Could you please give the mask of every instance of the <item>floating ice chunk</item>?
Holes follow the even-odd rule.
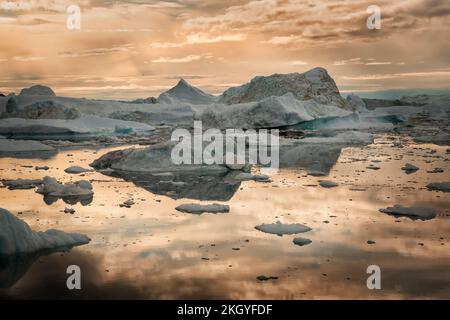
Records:
[[[307,232],[311,230],[311,228],[301,224],[284,224],[279,221],[275,222],[277,223],[271,224],[264,224],[254,227],[258,230],[266,233],[275,234],[281,236],[287,234],[287,235]]]
[[[324,187],[325,188],[331,188],[336,187],[339,185],[335,182],[326,180],[320,180],[319,182],[320,186]]]
[[[293,241],[294,244],[300,246],[304,246],[309,244],[313,242],[310,239],[298,237],[296,238],[294,238]]]
[[[271,276],[259,275],[261,276],[257,276],[256,279],[260,281],[276,280],[279,278],[276,276]]]
[[[89,243],[90,239],[85,235],[77,233],[66,233],[62,231],[53,229],[48,230],[45,232],[35,232],[23,221],[17,218],[7,210],[0,208],[0,255],[8,255],[30,253],[46,250],[65,249],[69,249],[75,246],[83,245]]]
[[[227,205],[223,205],[215,203],[206,205],[196,204],[183,204],[175,208],[177,210],[183,212],[195,214],[210,213],[225,213],[229,212],[229,206]]]
[[[91,169],[87,169],[79,166],[73,166],[69,167],[64,170],[66,173],[73,174],[78,174],[92,171]]]
[[[244,181],[248,180],[263,181],[265,182],[270,181],[269,176],[263,174],[261,175],[255,175],[248,173],[244,172],[241,172],[234,176],[234,179],[237,180]]]
[[[3,185],[7,186],[10,190],[21,189],[31,189],[42,184],[44,180],[40,179],[26,179],[18,178],[20,179],[12,180],[2,180]]]
[[[429,190],[433,190],[446,192],[450,192],[450,182],[443,182],[439,183],[431,183],[426,186]]]
[[[406,164],[401,168],[406,174],[410,174],[415,172],[419,170],[419,168],[411,164],[408,163]]]
[[[423,220],[429,220],[435,218],[436,214],[435,210],[433,208],[419,207],[405,207],[397,204],[392,207],[388,207],[385,209],[379,209],[380,212],[396,216],[405,216],[409,218],[414,220],[418,219]]]
[[[62,198],[79,198],[80,200],[86,198],[92,198],[93,194],[92,187],[91,183],[85,180],[81,180],[73,183],[61,184],[54,178],[47,176],[43,179],[42,185],[35,192],[42,194],[47,197]]]

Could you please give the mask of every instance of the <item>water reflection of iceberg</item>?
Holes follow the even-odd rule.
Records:
[[[0,255],[0,288],[2,289],[9,288],[13,286],[21,279],[22,279],[31,267],[40,257],[47,256],[54,253],[59,252],[66,252],[70,250],[70,248],[61,248],[57,249],[51,250],[46,250],[38,252],[26,254]]]
[[[47,205],[51,205],[55,203],[60,199],[62,199],[66,204],[73,205],[77,204],[79,202],[81,205],[86,206],[90,204],[93,200],[93,195],[73,196],[60,197],[44,195],[43,200]]]
[[[115,171],[107,174],[110,176],[120,178],[133,183],[137,186],[158,195],[164,195],[174,199],[186,198],[200,200],[207,200],[226,201],[230,200],[237,191],[241,183],[235,180],[227,179],[228,173],[203,175],[195,174],[163,173],[165,174],[151,174],[119,171]]]

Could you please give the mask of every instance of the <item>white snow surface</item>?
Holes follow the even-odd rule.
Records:
[[[66,233],[59,230],[51,229],[44,232],[36,232],[31,229],[28,224],[16,217],[7,210],[0,208],[0,255],[7,255],[33,253],[45,250],[66,249],[76,246],[83,245],[89,243],[90,239],[85,235],[77,233]]]

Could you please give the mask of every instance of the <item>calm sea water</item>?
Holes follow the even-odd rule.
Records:
[[[0,298],[126,298],[136,299],[203,298],[259,299],[380,298],[450,298],[450,194],[426,190],[425,184],[450,180],[450,162],[444,146],[408,144],[403,148],[394,147],[388,136],[380,136],[373,145],[360,148],[344,148],[327,178],[308,177],[302,168],[282,169],[271,177],[272,183],[243,182],[228,189],[215,191],[218,198],[223,191],[226,201],[203,201],[230,204],[230,213],[194,215],[177,212],[175,207],[183,203],[203,203],[195,199],[173,199],[164,193],[164,188],[143,188],[144,181],[127,181],[91,172],[82,177],[66,174],[63,169],[72,165],[88,166],[90,162],[114,148],[97,150],[85,149],[63,151],[47,159],[0,158],[0,179],[55,177],[64,182],[82,179],[92,180],[95,196],[89,205],[69,205],[60,200],[48,206],[34,190],[16,190],[0,189],[0,205],[25,221],[35,230],[59,229],[69,232],[85,233],[92,239],[90,243],[67,252],[33,257],[0,265]],[[312,240],[311,244],[301,247],[294,244],[292,235],[278,236],[257,231],[255,225],[277,222],[307,224],[313,231],[297,235]],[[383,214],[378,209],[394,205],[434,207],[438,214],[433,220],[423,221]],[[74,264],[80,266],[82,274],[82,289],[70,291],[66,286],[66,267]],[[381,269],[381,290],[369,290],[366,285],[368,265],[378,265]],[[326,189],[318,185],[320,178],[339,182],[338,188]],[[408,161],[421,169],[409,176],[400,168]],[[255,278],[260,275],[277,276],[276,280],[260,281]],[[136,202],[130,209],[119,205],[130,198]],[[35,171],[34,166],[49,165],[49,171]],[[74,215],[63,213],[65,207],[75,208]],[[444,173],[426,173],[436,167],[444,169]],[[380,170],[366,169],[371,164],[379,166]]]

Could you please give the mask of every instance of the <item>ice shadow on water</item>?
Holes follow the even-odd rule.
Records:
[[[343,146],[339,145],[308,144],[302,144],[297,146],[286,148],[280,148],[280,168],[285,169],[301,169],[319,171],[328,174],[337,162],[340,156]]]
[[[198,175],[200,174],[177,174],[173,173],[161,174],[149,174],[115,171],[106,175],[119,178],[132,183],[154,194],[167,196],[173,199],[177,199],[184,198],[200,200],[206,200],[227,201],[231,199],[240,187],[241,182],[231,179],[227,179],[228,173],[222,174]]]

